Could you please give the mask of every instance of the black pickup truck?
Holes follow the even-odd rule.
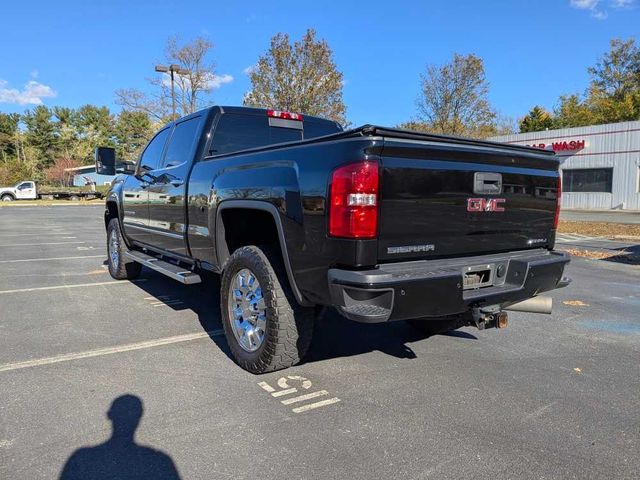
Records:
[[[115,279],[131,279],[140,274],[143,264],[185,284],[200,283],[203,270],[221,274],[221,317],[230,349],[239,366],[256,373],[286,368],[300,361],[310,344],[316,308],[330,305],[349,319],[362,322],[405,320],[424,330],[472,325],[506,327],[506,309],[550,313],[550,299],[537,295],[569,284],[562,274],[569,257],[553,250],[560,203],[559,161],[552,152],[483,141],[432,135],[368,125],[345,131],[335,122],[299,114],[263,109],[213,106],[168,124],[149,142],[136,164],[115,179],[106,199],[105,220],[107,235],[109,271]],[[112,150],[97,149],[96,160],[98,171],[112,175],[116,164]]]

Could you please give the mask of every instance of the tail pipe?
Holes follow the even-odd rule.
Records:
[[[511,311],[527,312],[531,313],[550,314],[552,313],[552,308],[553,300],[551,297],[537,296],[539,297],[534,297],[521,302],[516,303],[504,308],[504,310]]]

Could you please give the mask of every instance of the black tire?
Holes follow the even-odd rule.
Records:
[[[461,317],[449,317],[445,318],[432,318],[434,319],[426,318],[406,320],[408,324],[417,331],[423,334],[431,336],[454,330],[464,325],[464,323]]]
[[[118,219],[114,218],[109,221],[107,229],[107,241],[108,267],[110,275],[115,279],[121,280],[134,279],[138,277],[141,271],[142,265],[132,260],[127,259],[124,254],[128,249],[123,238]]]
[[[0,201],[13,201],[16,199],[10,194],[5,194],[0,197]]]
[[[235,251],[226,264],[221,281],[221,311],[224,329],[231,353],[235,361],[244,369],[252,373],[258,374],[287,368],[300,362],[306,353],[311,342],[315,312],[313,308],[301,308],[293,296],[279,255],[257,246],[245,246]],[[260,284],[266,310],[266,326],[260,346],[254,351],[247,351],[236,337],[230,316],[230,309],[237,301],[231,297],[231,283],[239,272],[245,269],[249,270]]]

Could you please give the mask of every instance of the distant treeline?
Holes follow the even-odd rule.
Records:
[[[40,105],[21,115],[16,113],[6,114],[0,112],[0,185],[11,184],[26,179],[32,179],[49,183],[63,183],[67,180],[63,173],[64,169],[92,163],[95,146],[110,146],[115,148],[120,159],[135,159],[157,127],[145,112],[125,111],[115,115],[106,107],[87,105],[74,109],[63,107],[50,108]]]

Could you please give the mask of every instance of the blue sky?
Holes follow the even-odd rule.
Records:
[[[552,0],[364,1],[237,1],[193,0],[178,2],[122,0],[5,2],[0,19],[0,112],[21,112],[40,101],[49,106],[58,105],[76,107],[86,103],[106,105],[116,110],[114,90],[125,87],[146,88],[145,79],[154,76],[153,63],[161,59],[166,37],[177,34],[184,40],[205,34],[215,45],[212,56],[217,66],[217,74],[228,80],[213,92],[214,103],[239,105],[250,84],[245,71],[267,49],[271,35],[283,31],[298,39],[310,26],[333,48],[334,57],[345,78],[344,96],[349,120],[355,124],[371,123],[394,125],[415,116],[415,101],[419,91],[419,76],[426,64],[447,62],[454,53],[474,53],[484,59],[492,103],[504,116],[521,117],[536,103],[551,109],[560,94],[585,91],[588,81],[587,69],[607,49],[610,38],[635,36],[640,41],[640,0]]]

